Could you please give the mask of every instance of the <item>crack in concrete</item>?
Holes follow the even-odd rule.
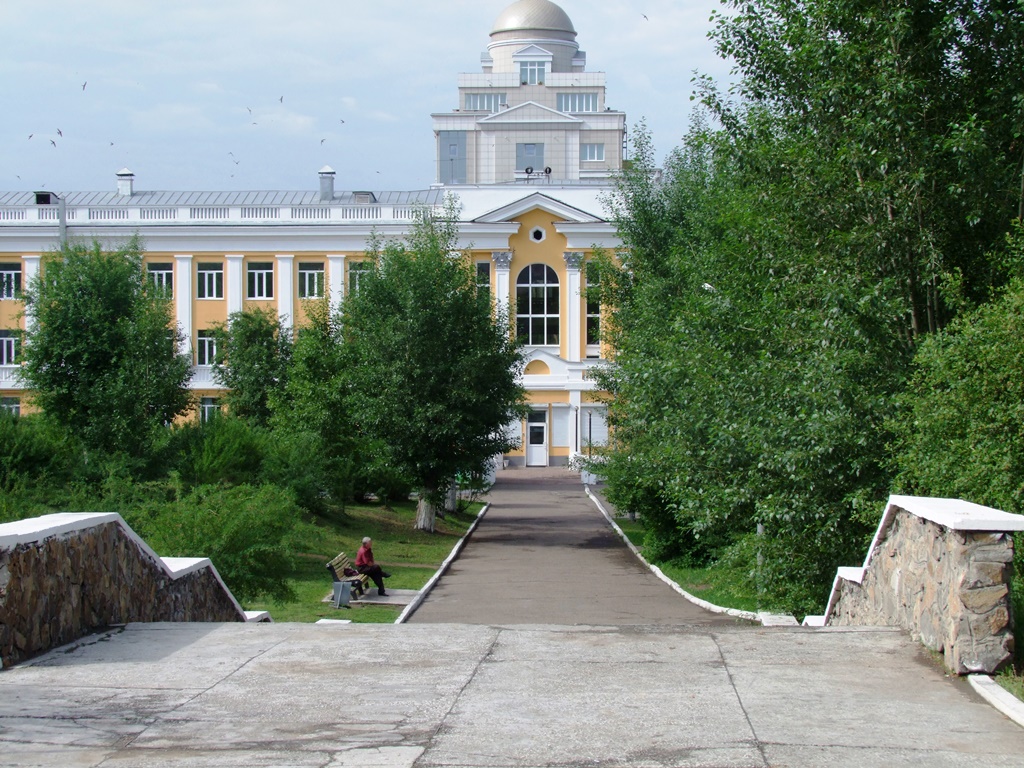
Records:
[[[753,738],[753,743],[761,757],[761,759],[765,768],[770,768],[771,765],[765,752],[764,745],[758,736],[752,721],[737,688],[732,674],[722,648],[718,641],[718,637],[713,633],[709,633],[709,636],[714,643],[719,654],[722,666],[726,674],[729,684],[735,695],[737,703],[747,723]]]
[[[495,628],[495,634],[486,650],[479,659],[465,682],[454,696],[451,705],[441,718],[436,728],[423,745],[423,753],[414,761],[413,766],[421,764],[421,760],[429,751],[446,726],[447,721],[468,688],[473,682],[483,666],[493,655],[501,636],[506,630],[499,628]]]

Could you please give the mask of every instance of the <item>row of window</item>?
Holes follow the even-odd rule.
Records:
[[[516,143],[516,170],[521,171],[532,168],[534,172],[540,172],[545,167],[544,158],[544,144],[540,142]],[[580,160],[584,162],[605,161],[605,151],[603,143],[580,143]]]
[[[559,112],[575,113],[598,112],[599,94],[594,92],[557,93],[557,108]],[[508,104],[507,93],[466,93],[464,97],[464,109],[468,111],[484,111],[495,113]]]
[[[516,283],[516,310],[517,334],[527,345],[554,346],[560,344],[560,296],[558,276],[551,267],[543,264],[533,264],[524,268],[518,275]],[[197,293],[199,298],[223,298],[223,264],[200,264],[197,269],[200,276]],[[249,274],[249,298],[273,298],[273,270],[255,262]],[[324,295],[323,265],[305,265],[319,268],[304,270],[300,263],[300,297],[313,298]],[[196,365],[213,365],[216,359],[216,337],[212,331],[202,330],[197,332]],[[586,344],[598,344],[600,337],[600,304],[589,294],[586,300]],[[14,365],[17,357],[17,335],[12,331],[0,330],[0,365]],[[149,264],[151,276],[155,284],[170,293],[173,289],[173,272],[167,264]],[[490,294],[490,262],[476,262],[476,283],[478,292]],[[359,276],[371,267],[367,262],[350,265],[350,290],[358,290]]]
[[[248,299],[274,299],[274,262],[252,262],[247,265],[246,283]],[[196,268],[196,296],[200,299],[224,299],[224,264],[198,262]],[[298,266],[298,298],[306,299],[323,298],[325,290],[325,268],[323,263],[310,263],[300,262]],[[173,296],[174,264],[167,262],[155,262],[147,265],[149,275],[154,285],[168,297]],[[362,264],[351,264],[350,273],[358,273],[359,269],[364,268]]]

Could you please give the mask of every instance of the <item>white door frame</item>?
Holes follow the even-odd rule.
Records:
[[[526,423],[526,466],[548,466],[548,447],[550,430],[548,422],[548,413],[546,409],[542,410],[538,409],[531,411]],[[540,438],[540,442],[534,442],[534,438]]]

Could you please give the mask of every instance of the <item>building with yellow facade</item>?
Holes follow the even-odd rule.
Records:
[[[39,272],[42,255],[58,247],[63,236],[115,246],[136,233],[143,239],[148,276],[167,291],[194,365],[191,382],[202,417],[217,410],[220,391],[211,371],[215,352],[212,328],[235,312],[257,307],[271,309],[290,327],[304,323],[304,300],[326,297],[337,307],[357,288],[370,238],[405,236],[418,206],[441,210],[447,194],[458,197],[460,246],[475,263],[479,284],[510,312],[528,353],[524,381],[532,411],[527,421],[509,428],[522,436],[523,448],[506,458],[511,464],[558,465],[606,440],[605,411],[589,373],[605,362],[599,335],[600,308],[586,298],[584,264],[596,248],[613,250],[620,244],[604,203],[609,175],[621,169],[623,113],[580,116],[574,109],[587,101],[561,99],[562,91],[573,92],[564,76],[585,75],[572,24],[562,9],[547,0],[520,0],[501,12],[492,34],[483,74],[514,76],[487,87],[459,78],[460,105],[471,94],[487,95],[493,87],[506,100],[495,109],[470,110],[463,129],[461,113],[436,114],[439,184],[421,191],[343,191],[336,189],[334,170],[324,167],[309,191],[177,192],[144,190],[127,168],[117,173],[116,188],[106,192],[0,192],[0,404],[16,413],[31,398],[19,378],[17,331],[23,322],[21,292]],[[603,161],[581,160],[578,149],[564,150],[566,140],[579,147],[603,143]],[[602,74],[587,87],[605,110]],[[498,143],[535,145],[531,156],[525,150],[491,151]],[[524,164],[543,144],[543,167]],[[453,151],[466,177],[448,172]],[[531,74],[540,81],[516,85],[513,81]],[[550,146],[562,143],[562,159],[556,160]],[[505,114],[516,119],[487,122]]]

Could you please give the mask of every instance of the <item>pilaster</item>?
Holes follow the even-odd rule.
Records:
[[[584,253],[571,251],[563,254],[567,269],[566,291],[567,305],[567,359],[571,362],[579,362],[582,358],[582,349],[581,316],[582,312],[581,291],[581,270]]]
[[[181,354],[191,354],[192,350],[193,320],[193,305],[192,268],[193,256],[189,254],[176,254],[173,289],[177,323],[183,334],[183,338],[179,350]]]
[[[327,254],[328,269],[327,282],[330,305],[333,311],[339,310],[343,302],[345,283],[345,270],[346,256],[341,254]]]
[[[244,254],[228,254],[225,256],[226,262],[225,289],[227,312],[229,317],[233,314],[242,311],[244,294]]]
[[[291,328],[294,323],[294,306],[295,298],[294,275],[294,255],[288,254],[276,254],[277,289],[277,305],[279,322],[285,327]]]

